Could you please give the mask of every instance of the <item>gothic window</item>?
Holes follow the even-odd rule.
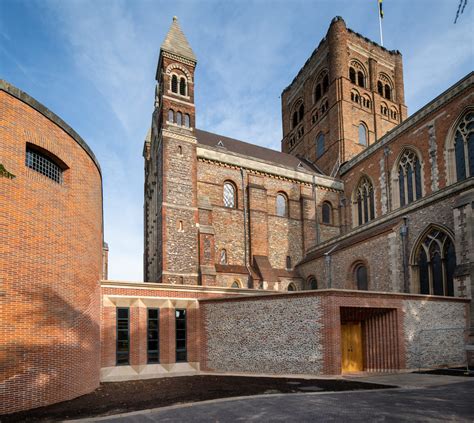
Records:
[[[357,76],[357,84],[361,87],[365,87],[365,81],[364,74],[360,71],[358,71]]]
[[[236,280],[232,283],[231,288],[240,288],[240,284],[239,281]]]
[[[302,121],[304,116],[304,104],[301,104],[299,108],[299,121]]]
[[[183,77],[181,77],[180,80],[180,87],[179,85],[180,91],[180,95],[186,96],[186,79]]]
[[[287,290],[290,292],[296,291],[296,288],[294,284],[292,283],[291,282],[288,286]]]
[[[184,126],[188,128],[190,127],[190,118],[189,114],[185,114],[184,117]]]
[[[369,145],[368,144],[367,135],[367,129],[365,125],[366,124],[360,123],[358,128],[358,132],[359,144],[365,146]]]
[[[178,93],[178,80],[177,76],[173,74],[171,80],[171,91],[174,93]]]
[[[377,90],[379,95],[382,96],[384,95],[384,90],[383,83],[380,81],[378,81],[377,84]]]
[[[351,83],[355,84],[356,82],[356,72],[354,68],[350,67],[349,70],[349,78],[351,82]]]
[[[288,213],[287,206],[287,199],[285,195],[280,193],[278,193],[276,199],[276,212],[277,216],[286,217]]]
[[[324,202],[322,206],[322,222],[326,224],[331,224],[332,222],[332,207],[330,203],[328,202]]]
[[[316,143],[316,154],[317,158],[321,157],[323,154],[325,150],[325,141],[324,136],[321,132],[317,138]]]
[[[286,269],[291,269],[292,267],[292,265],[291,256],[286,256]]]
[[[407,148],[400,158],[398,170],[399,186],[400,206],[403,206],[423,197],[422,196],[421,165],[417,154],[412,150]]]
[[[317,281],[315,277],[314,276],[310,276],[308,280],[308,286],[310,290],[314,290],[318,289]]]
[[[323,93],[326,93],[328,91],[329,83],[329,78],[327,73],[323,78],[322,87]]]
[[[226,249],[222,249],[220,250],[219,263],[222,265],[226,265],[227,263],[227,253]]]
[[[454,245],[449,235],[438,228],[432,228],[426,234],[418,245],[415,256],[419,279],[419,293],[427,295],[435,295],[454,296],[453,281],[456,264],[456,259]]]
[[[389,100],[391,100],[391,89],[389,85],[387,84],[385,84],[384,89],[384,97]]]
[[[454,146],[457,182],[463,180],[474,175],[474,111],[469,111],[461,120],[455,131],[454,140]]]
[[[368,275],[367,268],[366,266],[362,264],[358,264],[355,268],[354,274],[355,278],[356,285],[358,290],[368,290]]]
[[[321,85],[319,84],[317,84],[315,91],[315,102],[319,101],[320,100],[322,96]]]
[[[176,117],[176,124],[180,126],[182,125],[182,114],[181,112],[177,112]]]
[[[174,112],[171,108],[168,112],[168,122],[173,123],[174,123]]]
[[[228,208],[235,208],[236,206],[236,192],[234,184],[230,182],[225,182],[224,185],[223,194],[223,198],[224,206]]]
[[[361,225],[375,218],[375,208],[374,189],[372,184],[370,180],[365,176],[363,176],[360,181],[356,190],[355,195],[355,208],[356,206],[355,214],[357,218],[358,225]]]

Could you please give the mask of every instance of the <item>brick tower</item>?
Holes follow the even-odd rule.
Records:
[[[194,87],[194,73],[197,60],[175,16],[169,31],[161,47],[156,74],[155,108],[153,113],[151,129],[145,141],[143,154],[145,159],[144,252],[144,280],[165,283],[198,284],[198,253],[197,249],[198,229],[198,214],[196,194],[196,153]]]
[[[337,17],[332,20],[327,34],[292,82],[282,93],[282,124],[283,128],[282,151],[310,160],[328,175],[336,175],[340,165],[376,141],[406,118],[407,110],[405,106],[402,61],[401,52],[388,50],[347,28],[343,18]]]

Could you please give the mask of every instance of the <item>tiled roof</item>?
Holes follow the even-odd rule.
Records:
[[[227,151],[236,153],[253,158],[270,162],[297,170],[303,170],[320,173],[314,166],[304,160],[286,153],[281,152],[227,137],[198,129],[195,129],[196,138],[199,144],[205,145],[210,147],[219,148],[223,151]]]
[[[180,27],[178,22],[177,17],[173,17],[173,21],[166,37],[164,41],[161,46],[161,50],[178,55],[196,62],[197,60],[195,55],[185,36]]]

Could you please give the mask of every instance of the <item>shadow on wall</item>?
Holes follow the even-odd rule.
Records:
[[[88,292],[79,293],[77,301],[84,311],[80,311],[51,287],[41,287],[25,289],[7,289],[3,299],[5,312],[2,331],[6,336],[6,341],[2,346],[0,352],[0,414],[41,406],[73,398],[91,391],[99,385],[100,362],[99,285],[95,296]]]

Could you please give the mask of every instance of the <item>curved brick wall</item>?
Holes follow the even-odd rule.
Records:
[[[99,385],[100,359],[99,316],[100,303],[99,290],[102,244],[102,184],[100,170],[93,154],[79,136],[59,118],[27,95],[4,81],[0,81],[0,162],[8,172],[15,175],[13,179],[0,175],[0,414],[41,406],[70,399],[94,390]],[[69,167],[64,173],[64,183],[60,184],[25,166],[26,142],[47,150],[63,161]]]

